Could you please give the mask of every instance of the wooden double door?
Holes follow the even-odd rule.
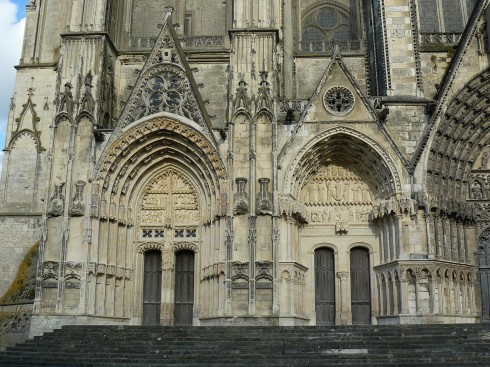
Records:
[[[185,325],[192,325],[194,302],[194,272],[195,254],[191,251],[181,251],[176,253],[175,266],[174,310],[174,325],[184,326]],[[159,251],[150,251],[145,253],[144,264],[143,299],[143,325],[160,325],[160,317],[162,286],[162,253]]]
[[[336,304],[335,279],[335,263],[333,250],[328,248],[321,248],[315,251],[314,266],[315,264],[315,300],[316,322],[317,326],[335,325]],[[359,247],[351,250],[350,255],[351,302],[352,320],[352,324],[370,324],[371,320],[371,306],[370,275],[369,254],[368,250]]]

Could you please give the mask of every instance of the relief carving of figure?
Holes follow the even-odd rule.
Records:
[[[249,209],[248,199],[248,195],[245,190],[245,186],[247,182],[247,178],[237,178],[236,181],[237,187],[237,191],[234,195],[234,214],[239,215],[248,213]]]
[[[70,209],[70,214],[73,216],[83,216],[85,212],[85,206],[83,202],[83,192],[85,184],[86,183],[82,181],[78,181],[75,185],[76,187],[76,191],[75,196],[73,200],[72,205]]]
[[[260,190],[257,196],[257,214],[272,214],[272,194],[269,192],[268,187],[270,180],[269,178],[261,178],[258,180],[260,185]]]
[[[320,202],[324,203],[328,203],[329,200],[328,189],[326,182],[326,180],[322,180],[324,179],[320,180],[318,187],[319,190]]]
[[[71,91],[72,87],[71,83],[66,83],[64,87],[65,87],[64,91],[62,95],[59,107],[59,111],[65,111],[71,114],[73,113],[73,109],[74,105],[72,92]]]
[[[484,188],[485,194],[486,199],[490,199],[490,176],[488,176],[486,182],[484,184]]]
[[[480,169],[488,169],[489,152],[485,152],[483,155],[481,160],[481,164]]]
[[[62,189],[64,185],[64,183],[60,183],[62,184],[56,184],[55,187],[55,192],[51,200],[50,205],[48,211],[48,215],[53,217],[60,216],[63,214],[64,208],[64,197],[62,193]]]
[[[474,181],[471,187],[471,198],[477,200],[482,200],[483,198],[483,190],[482,186],[478,181]]]

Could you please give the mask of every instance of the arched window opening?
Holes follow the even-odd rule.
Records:
[[[305,14],[302,20],[300,50],[302,52],[328,52],[333,50],[333,44],[337,44],[342,52],[360,50],[358,15],[357,6],[356,2],[352,1],[350,5],[342,7],[332,4],[328,4],[317,7]]]

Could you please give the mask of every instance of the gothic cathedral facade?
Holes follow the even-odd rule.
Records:
[[[486,10],[489,0],[126,0],[31,0],[27,8],[26,33],[11,105],[0,188],[0,218],[2,262],[0,290],[3,294],[30,244],[40,241],[32,324],[32,334],[63,324],[184,325],[335,325],[439,323],[476,323],[490,320],[490,68]]]

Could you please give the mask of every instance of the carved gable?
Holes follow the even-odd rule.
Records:
[[[197,123],[204,134],[214,141],[214,136],[211,131],[212,125],[199,92],[191,70],[174,29],[172,25],[171,8],[168,8],[166,18],[159,36],[144,66],[121,115],[111,138],[112,142],[120,135],[122,130],[135,121],[160,112],[167,112],[185,117]]]
[[[363,94],[344,62],[338,50],[333,55],[329,65],[301,118],[300,125],[303,123],[328,121],[343,122],[376,122],[377,119],[376,114]]]

